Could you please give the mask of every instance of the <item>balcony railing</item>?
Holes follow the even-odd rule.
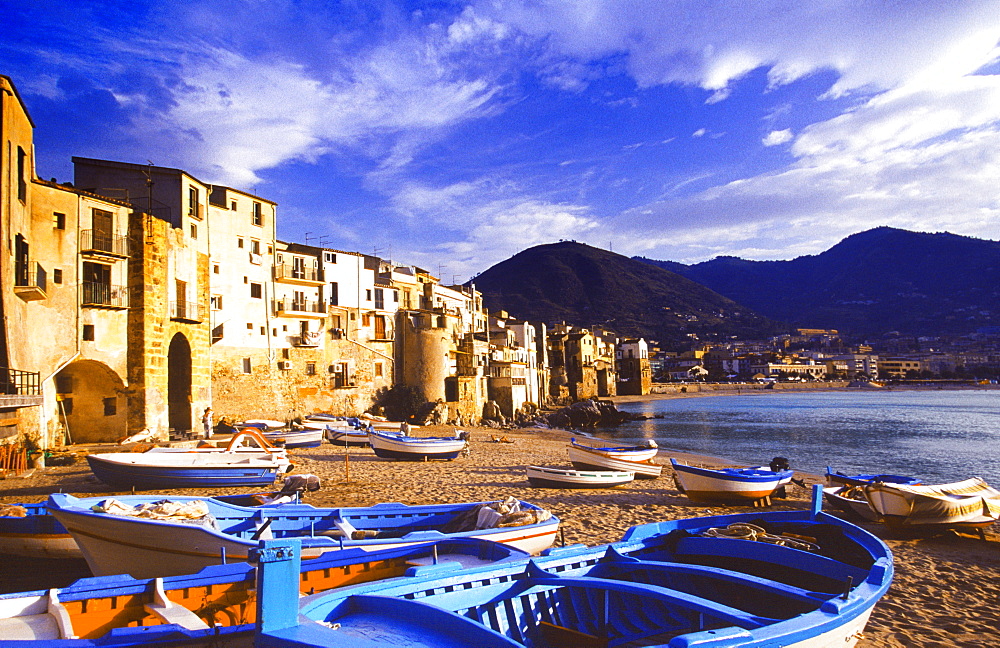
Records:
[[[172,301],[170,304],[170,315],[171,319],[182,320],[193,322],[198,322],[202,321],[198,302],[180,301]]]
[[[121,286],[108,284],[97,282],[82,282],[82,305],[94,307],[125,308],[129,308],[129,295],[127,286]]]
[[[15,265],[15,293],[23,299],[27,301],[45,299],[47,286],[47,272],[38,262],[32,261],[21,262]]]
[[[123,257],[129,256],[129,241],[127,236],[113,234],[92,230],[83,230],[81,233],[81,241],[80,248],[82,253],[97,253]]]
[[[319,284],[324,282],[320,273],[316,268],[302,267],[296,267],[292,265],[282,263],[274,266],[275,281],[302,282]]]
[[[39,373],[12,369],[5,367],[0,367],[0,394],[6,395],[32,396],[41,394]]]
[[[276,314],[289,313],[317,315],[326,316],[326,303],[313,300],[299,300],[287,299],[274,300],[274,310]]]
[[[297,336],[293,337],[292,340],[293,345],[299,347],[316,347],[320,346],[322,339],[322,334],[319,332],[307,332]]]

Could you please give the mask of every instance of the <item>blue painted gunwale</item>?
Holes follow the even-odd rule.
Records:
[[[155,645],[211,645],[214,640],[230,640],[242,635],[249,636],[254,630],[253,624],[238,624],[195,631],[175,624],[164,624],[156,626],[117,628],[103,637],[91,639],[30,640],[5,640],[0,636],[0,648],[36,648],[43,645],[47,648],[122,648]],[[464,538],[452,539],[373,551],[357,548],[350,548],[325,554],[317,558],[300,562],[299,572],[340,569],[355,564],[403,559],[428,558],[433,555],[460,554],[492,560],[495,564],[527,560],[528,554],[515,548],[485,540]],[[125,574],[81,579],[58,591],[58,600],[63,602],[123,596],[149,595],[156,579],[136,579]],[[241,582],[255,583],[255,565],[244,562],[207,567],[195,574],[162,578],[164,591],[223,585]],[[4,601],[28,597],[49,595],[48,590],[0,594],[0,606]],[[453,568],[455,564],[443,561],[433,566],[438,570]],[[409,571],[415,575],[429,570],[423,567],[411,567]]]
[[[441,447],[453,447],[462,441],[453,437],[411,437],[394,434],[388,434],[377,431],[368,430],[369,444],[378,457],[403,460],[449,460],[457,458],[466,448],[464,443],[459,448],[442,451]],[[408,446],[405,450],[398,450],[377,447],[372,441],[373,437]]]
[[[484,638],[484,645],[513,646],[529,645],[529,628],[517,623],[518,611],[549,609],[556,589],[576,589],[574,605],[588,604],[581,616],[599,616],[604,591],[624,598],[623,615],[612,620],[619,633],[640,632],[682,614],[705,614],[716,621],[714,629],[681,633],[664,644],[672,647],[723,646],[757,647],[792,644],[860,622],[892,583],[892,553],[882,541],[856,526],[819,511],[821,500],[817,489],[812,510],[740,514],[654,523],[631,528],[620,542],[593,548],[574,546],[549,550],[526,565],[480,568],[449,575],[403,578],[353,587],[302,599],[298,617],[258,634],[258,646],[349,646],[384,645],[359,643],[343,630],[335,631],[312,621],[344,622],[357,610],[370,615],[369,623],[385,622],[390,630],[395,622],[376,618],[374,612],[391,599],[396,619],[407,609],[420,620],[428,603],[453,612],[465,640]],[[738,522],[762,522],[774,527],[835,529],[851,542],[853,564],[793,548],[732,538],[694,537],[687,534]],[[721,595],[738,587],[757,595],[758,602],[775,601],[771,615],[749,612],[671,587],[685,578],[704,578],[726,586],[714,588]],[[764,577],[739,570],[741,556],[751,564],[771,565],[782,578]],[[799,586],[793,581],[797,576],[812,574],[822,590]],[[727,563],[726,567],[695,563],[696,556],[718,557]],[[499,635],[474,619],[493,624],[508,636]],[[270,595],[265,588],[261,596],[265,602]],[[435,620],[429,630],[443,626]],[[650,617],[662,611],[662,620]]]
[[[24,517],[6,516],[0,516],[0,535],[8,534],[25,535],[68,535],[68,531],[53,517],[44,502],[37,503],[17,503],[12,506],[22,506],[28,514]]]
[[[130,487],[141,489],[204,487],[262,486],[272,484],[279,474],[280,467],[223,466],[194,468],[190,467],[180,467],[129,465],[119,464],[107,461],[97,455],[88,455],[87,460],[92,472],[100,481],[111,486]]]
[[[671,457],[671,464],[675,470],[717,479],[721,479],[734,482],[763,483],[773,482],[777,479],[787,481],[795,474],[793,470],[785,470],[776,472],[760,468],[734,468],[712,469],[696,467],[678,463]]]
[[[828,483],[837,483],[847,485],[864,485],[877,482],[894,484],[917,485],[922,483],[921,479],[908,476],[889,474],[863,474],[849,475],[839,472],[833,472],[829,466],[826,470],[826,478]]]

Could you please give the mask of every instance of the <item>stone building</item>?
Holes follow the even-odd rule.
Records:
[[[649,359],[649,351],[645,340],[641,338],[637,339],[633,338],[622,340],[617,347],[617,374],[618,378],[617,395],[646,395],[651,393],[652,387],[652,371]]]

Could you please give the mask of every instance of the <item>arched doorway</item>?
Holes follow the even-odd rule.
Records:
[[[68,439],[74,443],[99,442],[114,442],[127,435],[127,404],[123,381],[113,370],[103,363],[92,360],[77,360],[64,367],[54,378],[57,396],[55,417],[66,431]]]
[[[170,428],[175,431],[190,431],[192,427],[191,398],[191,374],[192,366],[190,345],[184,335],[177,333],[171,340],[168,351],[168,423]]]

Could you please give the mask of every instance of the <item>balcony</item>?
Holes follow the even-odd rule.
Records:
[[[36,372],[28,372],[0,366],[0,407],[7,408],[42,405],[43,401],[40,388],[40,374]]]
[[[14,293],[26,301],[42,300],[46,298],[47,280],[47,272],[38,262],[29,261],[16,264],[15,271],[15,280]]]
[[[82,282],[82,307],[95,307],[117,309],[127,309],[129,305],[129,294],[127,286],[121,286],[95,282]]]
[[[292,337],[292,344],[297,347],[319,347],[322,340],[322,333],[318,332],[306,332],[298,336]]]
[[[198,302],[178,301],[172,301],[170,304],[170,318],[173,320],[194,323],[200,323],[202,320]]]
[[[299,267],[282,263],[274,266],[274,279],[279,282],[307,286],[322,286],[324,282],[319,271],[313,268]]]
[[[80,249],[81,254],[106,257],[127,258],[130,250],[128,236],[112,234],[91,230],[83,230],[81,234]]]
[[[325,318],[327,313],[325,303],[312,300],[281,299],[273,301],[275,316],[306,317]]]

